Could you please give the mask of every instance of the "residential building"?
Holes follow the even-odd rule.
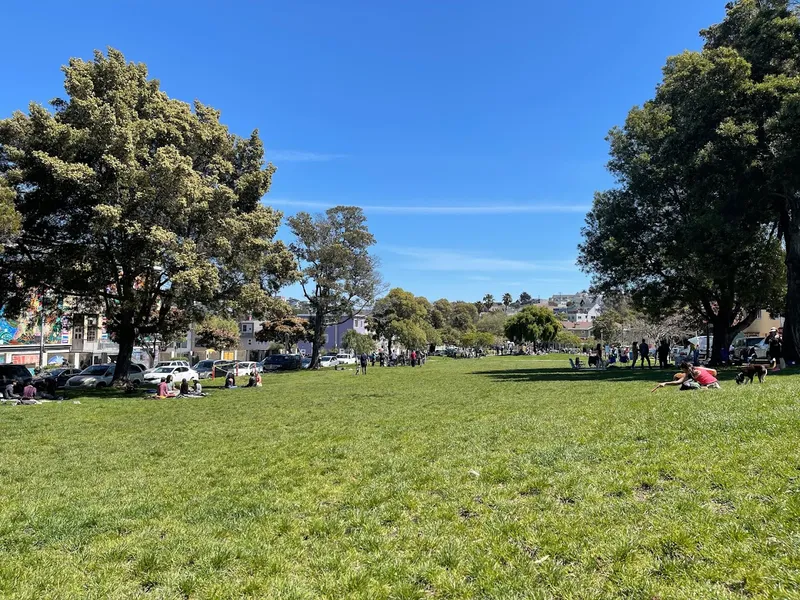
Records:
[[[329,351],[340,348],[345,333],[350,330],[354,330],[361,334],[367,334],[367,314],[362,312],[347,320],[340,324],[336,324],[328,326],[325,333],[326,340],[322,351]],[[313,345],[309,342],[301,342],[299,345],[300,351],[310,355]],[[298,315],[310,319],[312,315]]]
[[[769,332],[771,328],[782,328],[784,324],[785,318],[779,315],[774,315],[766,310],[760,310],[756,318],[753,322],[743,333],[745,337],[765,337]]]
[[[585,340],[591,338],[594,325],[593,323],[588,321],[576,322],[567,321],[562,323],[562,324],[566,330],[577,335],[580,339]]]

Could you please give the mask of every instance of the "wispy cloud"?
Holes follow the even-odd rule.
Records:
[[[314,152],[290,150],[267,150],[266,155],[268,160],[276,162],[327,162],[348,157],[344,154],[322,153]]]
[[[473,275],[471,276],[467,276],[466,279],[473,281],[484,282],[488,282],[493,281],[493,277],[483,276]]]
[[[378,250],[411,259],[400,265],[408,269],[430,271],[459,271],[480,272],[528,272],[547,271],[579,274],[574,260],[537,261],[492,257],[482,254],[478,254],[441,249],[380,245]]]
[[[382,205],[354,204],[362,208],[365,212],[402,215],[491,215],[514,214],[549,213],[585,213],[592,207],[588,205],[574,204],[528,203],[512,204],[506,203],[468,204],[445,205],[440,204],[417,204]],[[283,199],[267,199],[267,203],[271,205],[297,208],[314,209],[327,209],[337,204],[332,203]]]

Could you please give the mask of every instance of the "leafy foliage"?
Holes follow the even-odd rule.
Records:
[[[196,334],[196,343],[202,347],[219,351],[226,351],[237,347],[239,340],[239,327],[237,321],[216,316],[209,316],[197,327]]]
[[[120,347],[115,378],[126,375],[135,339],[156,334],[169,338],[207,311],[262,312],[272,303],[271,294],[295,277],[295,262],[287,248],[274,239],[282,215],[259,202],[269,188],[274,168],[263,161],[263,146],[256,130],[246,139],[233,135],[220,122],[219,112],[196,101],[193,107],[168,97],[142,64],[127,63],[121,53],[110,48],[106,57],[98,51],[91,62],[73,58],[64,69],[67,98],[52,101],[54,112],[32,103],[28,115],[18,112],[0,123],[0,176],[14,189],[16,209],[21,216],[21,233],[0,258],[0,290],[8,312],[18,312],[28,289],[45,287],[58,295],[69,295],[101,301],[111,334]]]
[[[495,340],[499,340],[505,337],[505,325],[509,317],[504,312],[489,312],[480,316],[476,325],[476,330],[480,332],[489,333]]]
[[[377,340],[384,339],[387,344],[387,350],[391,353],[393,344],[398,341],[407,348],[420,347],[426,345],[427,335],[423,326],[428,315],[426,303],[417,298],[411,293],[400,288],[392,288],[387,295],[376,302],[368,319],[369,327]]]
[[[21,220],[20,216],[16,209],[14,201],[16,195],[13,189],[8,186],[4,178],[0,178],[0,252],[2,252],[5,243],[11,240],[20,231]]]
[[[301,341],[308,341],[312,339],[313,335],[313,325],[308,319],[293,315],[284,313],[275,316],[261,323],[261,329],[254,334],[255,339],[260,342],[277,342],[281,344],[288,350],[292,349]]]
[[[351,330],[346,331],[342,339],[342,346],[344,349],[352,351],[355,355],[368,354],[372,353],[375,349],[375,342],[371,335],[363,334],[351,329]]]
[[[508,339],[517,343],[526,342],[536,343],[554,341],[563,327],[552,311],[544,307],[536,306],[527,306],[519,312],[508,319],[505,325],[505,334]]]
[[[669,59],[654,99],[631,110],[623,127],[610,131],[611,159],[608,166],[620,185],[616,188],[596,194],[593,208],[587,217],[579,264],[593,276],[596,289],[607,293],[629,293],[637,307],[656,319],[686,305],[715,325],[715,357],[734,334],[752,321],[760,308],[780,305],[785,289],[784,257],[768,211],[763,210],[764,179],[758,168],[760,149],[757,123],[751,120],[746,109],[760,92],[751,79],[750,65],[738,54],[729,48],[705,49],[701,52],[687,52]]]

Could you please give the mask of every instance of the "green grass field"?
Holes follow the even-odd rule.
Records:
[[[719,391],[680,392],[673,388],[649,393],[663,373],[613,369],[603,372],[564,370],[565,361],[516,357],[473,360],[431,359],[424,368],[371,369],[366,377],[355,377],[352,371],[266,375],[263,389],[213,390],[208,398],[161,400],[97,397],[66,403],[0,408],[0,596],[12,598],[273,598],[277,599],[552,598],[800,598],[800,376],[770,375],[764,385],[735,386],[728,372]]]

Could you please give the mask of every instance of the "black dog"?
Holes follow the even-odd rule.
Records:
[[[763,383],[769,370],[766,365],[753,364],[749,364],[741,367],[739,372],[736,377],[736,384],[753,383],[755,377],[758,377],[759,383]]]

